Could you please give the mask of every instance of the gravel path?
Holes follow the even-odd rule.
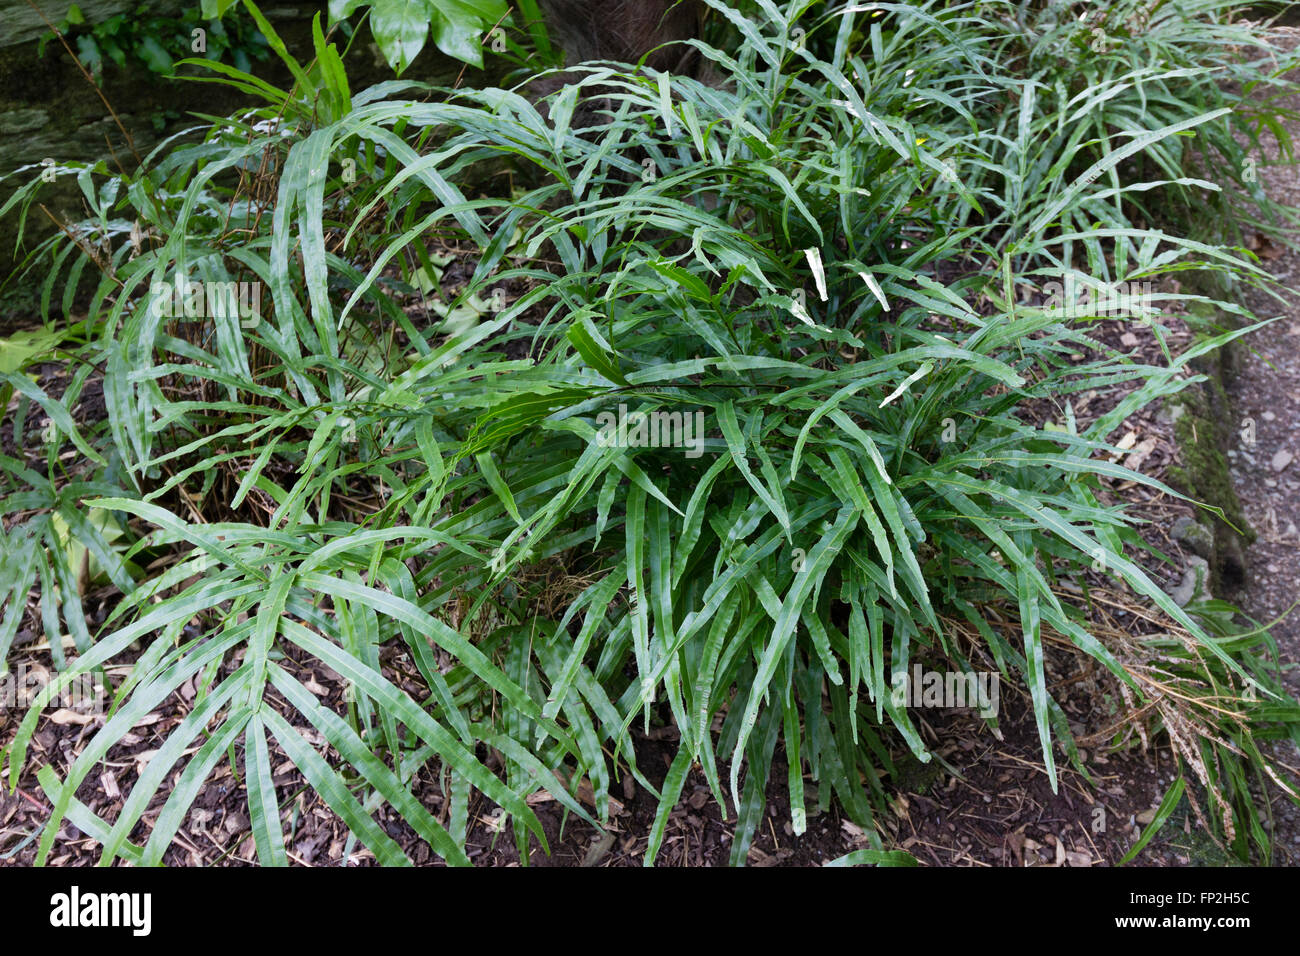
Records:
[[[1300,602],[1300,449],[1300,252],[1255,238],[1262,264],[1289,290],[1284,304],[1262,294],[1248,294],[1244,301],[1261,318],[1277,318],[1275,322],[1246,339],[1248,352],[1228,390],[1239,420],[1237,448],[1228,452],[1231,473],[1247,519],[1258,534],[1257,542],[1247,550],[1248,582],[1243,593],[1232,597],[1248,614],[1264,623],[1271,622]],[[1265,140],[1263,154],[1243,158],[1256,160],[1260,181],[1270,198],[1300,209],[1300,164],[1282,159],[1277,142]],[[1300,608],[1271,627],[1286,671],[1283,680],[1294,696],[1300,694],[1300,615]],[[1300,866],[1300,811],[1273,790],[1273,810],[1278,816],[1276,862]],[[1274,748],[1276,758],[1293,766],[1300,766],[1300,753],[1290,744]],[[1300,43],[1300,28],[1278,28],[1288,49]],[[1300,94],[1282,100],[1285,107],[1300,112]],[[1300,147],[1300,122],[1287,124]],[[1254,443],[1248,441],[1253,427]]]

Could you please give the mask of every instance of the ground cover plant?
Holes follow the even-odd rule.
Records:
[[[1250,786],[1287,786],[1254,741],[1294,733],[1300,710],[1279,691],[1266,630],[1231,628],[1221,606],[1184,610],[1150,580],[1135,522],[1098,495],[1110,478],[1165,486],[1112,462],[1111,434],[1130,412],[1197,382],[1190,361],[1249,330],[1254,319],[1230,300],[1210,303],[1239,322],[1158,365],[1138,362],[1093,338],[1099,300],[1060,299],[1056,288],[1111,290],[1106,309],[1159,331],[1161,313],[1202,295],[1148,291],[1162,276],[1198,271],[1262,285],[1267,277],[1232,237],[1250,197],[1279,225],[1291,215],[1251,189],[1240,144],[1281,131],[1274,115],[1246,107],[1240,87],[1277,84],[1290,63],[1220,2],[1137,4],[710,2],[710,42],[694,41],[716,83],[610,63],[588,65],[539,103],[522,88],[439,90],[400,80],[355,92],[323,23],[309,63],[292,58],[253,2],[245,7],[295,78],[287,90],[220,63],[191,63],[263,102],[234,117],[202,117],[201,139],[164,142],[133,174],[72,165],[92,215],[48,244],[46,304],[70,310],[81,278],[98,271],[86,322],[65,337],[69,384],[54,396],[19,371],[5,374],[14,452],[4,456],[3,659],[36,591],[36,612],[60,671],[4,753],[10,786],[25,767],[39,716],[61,688],[134,654],[129,676],[110,687],[108,716],[64,774],[41,770],[55,808],[40,841],[44,861],[65,817],[103,844],[103,860],[158,863],[217,763],[237,765],[261,862],[288,861],[271,751],[283,754],[381,863],[408,862],[371,813],[386,802],[447,862],[462,865],[471,790],[503,808],[521,853],[544,835],[526,798],[540,789],[595,826],[608,819],[611,786],[626,772],[661,795],[647,864],[693,764],[740,817],[731,861],[744,863],[779,749],[786,759],[793,831],[806,827],[805,775],[867,833],[872,845],[846,862],[908,863],[875,829],[899,755],[932,756],[894,686],[918,659],[942,659],[1028,688],[1048,777],[1078,753],[1043,673],[1044,640],[1060,636],[1099,661],[1138,699],[1176,685],[1155,713],[1209,804],[1203,824],[1242,856],[1269,854]],[[116,819],[98,819],[77,798],[96,766],[153,708],[192,681],[194,708],[141,770]],[[1086,588],[1101,575],[1165,617],[1171,634],[1114,648],[1090,632]],[[654,789],[636,763],[630,727],[671,723],[681,738],[664,786]],[[412,776],[436,761],[453,810],[438,820],[411,793]],[[301,674],[314,661],[349,682],[346,713],[326,708]],[[1080,428],[1070,396],[1132,382],[1118,406]],[[98,576],[121,592],[107,622],[91,634],[80,594]],[[467,252],[474,269],[452,293],[441,284],[448,249]],[[396,648],[420,679],[417,694],[400,687],[384,664]],[[1209,195],[1227,234],[1191,234]],[[87,427],[74,411],[101,388],[105,420]],[[28,207],[40,181],[19,186],[5,207]]]

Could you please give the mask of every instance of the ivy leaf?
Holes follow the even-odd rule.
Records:
[[[174,60],[156,39],[151,36],[144,39],[137,48],[136,53],[151,71],[160,74],[166,74],[172,72]]]
[[[124,67],[126,63],[126,57],[125,53],[117,42],[111,39],[105,40],[101,38],[100,45],[100,49],[110,57],[117,66]]]
[[[84,64],[94,77],[98,78],[102,76],[103,68],[103,57],[98,45],[92,36],[83,35],[76,38],[79,59]]]
[[[0,340],[0,372],[17,372],[26,365],[35,357],[49,352],[60,341],[60,335],[44,329],[32,331],[21,330]],[[97,73],[97,69],[91,69]]]
[[[371,5],[371,28],[374,36],[389,65],[400,76],[422,50],[427,39],[430,19],[429,11],[403,0],[381,0]]]
[[[481,40],[483,21],[476,17],[447,16],[438,10],[430,9],[430,23],[435,44],[440,50],[448,55],[479,68],[483,65]]]

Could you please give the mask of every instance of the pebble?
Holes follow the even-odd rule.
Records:
[[[1271,466],[1274,471],[1281,472],[1291,463],[1294,458],[1293,453],[1286,449],[1278,451],[1274,454],[1271,460]]]
[[[1262,415],[1263,420],[1271,422],[1275,420],[1276,417],[1274,413],[1270,411],[1265,411]]]

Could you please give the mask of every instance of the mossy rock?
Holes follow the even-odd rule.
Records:
[[[1206,373],[1206,379],[1190,386],[1168,401],[1174,417],[1174,436],[1179,449],[1180,464],[1170,467],[1167,477],[1172,486],[1196,501],[1220,509],[1225,518],[1201,510],[1196,517],[1213,534],[1214,546],[1211,562],[1212,590],[1217,595],[1246,585],[1245,547],[1254,542],[1256,534],[1247,521],[1233,484],[1225,452],[1236,444],[1237,433],[1233,423],[1231,406],[1219,376],[1224,372],[1220,364]]]
[[[938,761],[933,759],[924,763],[909,751],[895,761],[897,787],[903,792],[924,795],[942,778],[944,768]]]

